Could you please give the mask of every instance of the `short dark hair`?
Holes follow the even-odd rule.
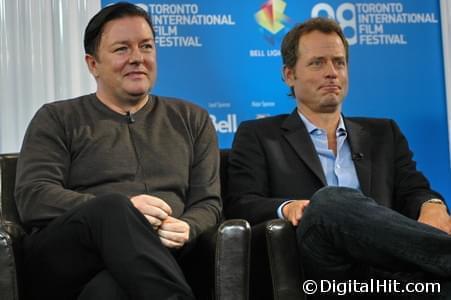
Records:
[[[332,19],[323,17],[315,17],[294,26],[284,37],[281,46],[281,50],[282,60],[284,67],[292,68],[295,66],[298,59],[299,52],[299,41],[302,36],[313,31],[319,31],[323,33],[336,33],[340,38],[345,48],[346,62],[348,62],[349,53],[349,49],[348,43],[339,24]],[[292,86],[290,96],[294,96],[294,90]]]
[[[134,16],[141,17],[146,20],[149,25],[152,32],[155,38],[155,33],[151,19],[148,13],[143,9],[133,4],[126,2],[118,2],[118,3],[105,7],[99,11],[96,15],[92,17],[87,26],[85,30],[84,39],[84,43],[85,53],[97,57],[97,53],[103,31],[104,28],[107,22],[125,17],[132,17]]]
[[[283,63],[286,67],[290,68],[294,67],[297,61],[299,53],[298,52],[299,41],[302,36],[313,31],[319,31],[326,34],[331,33],[336,33],[340,38],[345,48],[346,57],[346,61],[348,61],[348,43],[341,28],[338,23],[333,20],[329,18],[321,17],[315,17],[317,18],[312,18],[302,23],[298,24],[294,27],[287,33],[283,39],[281,47],[281,51]]]

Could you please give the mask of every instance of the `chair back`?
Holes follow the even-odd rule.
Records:
[[[221,196],[223,200],[224,201],[227,194],[228,182],[228,172],[227,174],[228,166],[228,161],[229,157],[230,149],[221,149],[220,152],[220,172],[221,192]]]
[[[13,236],[17,237],[23,234],[23,230],[20,224],[21,224],[20,218],[18,214],[16,203],[14,197],[16,170],[18,155],[16,152],[11,154],[0,154],[0,223],[7,232]]]

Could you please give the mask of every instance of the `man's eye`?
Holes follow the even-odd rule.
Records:
[[[337,60],[336,62],[335,60],[335,65],[339,67],[345,67],[346,65],[346,61],[344,60]]]
[[[127,47],[123,46],[125,47],[119,47],[114,50],[114,52],[123,52],[127,50]]]
[[[311,64],[313,66],[321,66],[322,65],[322,61],[320,60],[314,60],[316,61],[312,61]]]
[[[154,48],[152,44],[143,44],[141,47],[144,49],[149,49],[149,50]]]

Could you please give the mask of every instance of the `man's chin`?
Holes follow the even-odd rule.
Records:
[[[143,90],[127,91],[126,93],[128,97],[129,98],[133,101],[138,101],[145,97],[149,94],[150,90],[150,89],[148,90]],[[135,100],[132,100],[133,99]]]
[[[143,83],[125,86],[123,87],[123,91],[130,97],[136,98],[140,98],[149,94],[151,87],[151,86],[147,81],[146,83],[142,82]]]
[[[149,91],[145,91],[141,92],[128,92],[127,94],[132,98],[141,98],[147,95],[148,95]]]
[[[336,101],[329,101],[331,102],[321,104],[320,109],[321,113],[335,113],[340,110],[341,105],[342,104]]]
[[[340,108],[342,103],[342,99],[338,97],[334,96],[327,99],[323,99],[320,104],[320,110],[325,113],[333,113],[339,110],[340,110]]]
[[[122,99],[122,103],[125,105],[129,106],[129,105],[133,106],[138,104],[144,100],[145,100],[148,95],[148,91],[144,92],[133,92],[127,91],[129,92],[125,93],[123,98]]]

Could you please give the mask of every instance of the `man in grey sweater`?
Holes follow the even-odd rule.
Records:
[[[32,299],[161,299],[194,299],[193,295],[175,258],[191,242],[202,232],[218,223],[221,211],[219,180],[219,158],[215,132],[207,113],[199,107],[179,100],[149,95],[156,76],[155,34],[148,14],[133,4],[119,3],[105,8],[92,18],[85,31],[86,62],[97,83],[97,93],[44,105],[31,121],[24,139],[17,170],[16,196],[19,213],[25,226],[31,233],[24,241],[26,275],[31,279],[27,281],[27,291]]]

